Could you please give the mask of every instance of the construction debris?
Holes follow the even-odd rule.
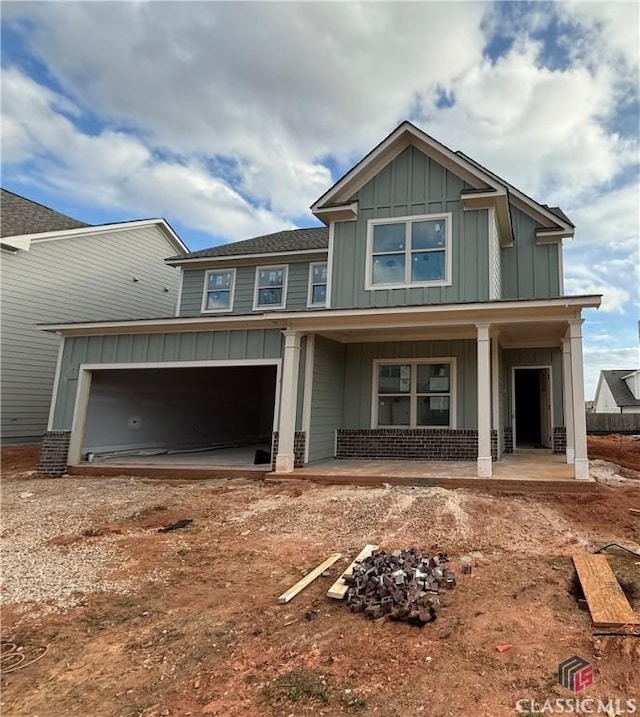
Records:
[[[158,533],[164,533],[184,528],[191,524],[194,521],[191,519],[183,519],[174,523],[158,529]]]
[[[278,603],[283,604],[288,602],[318,577],[332,565],[341,557],[340,553],[333,554],[317,567],[314,569],[283,594],[278,597]]]
[[[444,588],[451,589],[456,586],[455,575],[445,567],[450,558],[443,552],[430,557],[413,548],[404,551],[398,550],[391,553],[375,550],[367,557],[352,566],[352,574],[343,576],[347,587],[347,603],[352,612],[363,613],[369,620],[385,616],[392,620],[401,620],[421,627],[436,619],[436,611],[440,603],[439,595]]]

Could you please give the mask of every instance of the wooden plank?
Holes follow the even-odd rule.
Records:
[[[640,625],[640,615],[633,611],[612,570],[605,555],[599,554],[575,554],[573,560],[589,609],[594,627],[599,628],[628,625]]]
[[[355,565],[370,556],[372,552],[378,549],[378,545],[367,544],[360,552],[353,561],[342,574],[338,580],[334,583],[327,593],[328,597],[336,599],[343,599],[347,592],[348,586],[344,580],[344,578],[349,576],[353,573],[353,569]]]
[[[323,572],[336,562],[341,556],[340,552],[333,554],[317,567],[309,573],[288,590],[278,597],[278,603],[284,604],[288,602],[318,577]]]
[[[629,511],[631,514],[640,516],[640,509],[638,509],[630,508]]]

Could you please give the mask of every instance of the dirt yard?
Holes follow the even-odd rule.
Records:
[[[579,696],[640,701],[640,638],[592,638],[589,615],[578,604],[570,554],[615,542],[640,550],[640,518],[628,510],[640,507],[640,480],[618,476],[615,486],[598,484],[592,494],[547,496],[489,495],[461,490],[394,488],[321,487],[296,483],[273,484],[244,481],[175,482],[135,478],[33,479],[33,456],[16,451],[3,453],[2,510],[2,640],[21,647],[25,666],[2,676],[1,714],[16,717],[87,715],[94,717],[232,717],[322,715],[497,717],[516,715],[516,701],[554,699],[573,696],[557,684],[557,664],[576,654],[594,663],[595,683]],[[381,620],[369,621],[326,597],[325,592],[352,557],[369,541],[389,550],[411,547],[450,553],[458,585],[445,595],[438,619],[422,628]],[[321,577],[287,605],[277,605],[277,596],[336,550],[344,554],[329,577]],[[640,558],[611,555],[611,563],[635,610],[640,610]],[[182,530],[159,534],[157,528],[183,518],[194,521]],[[473,555],[473,574],[461,574],[461,555]]]

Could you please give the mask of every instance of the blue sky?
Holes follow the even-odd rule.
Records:
[[[639,10],[636,2],[388,3],[42,3],[4,2],[2,30],[2,186],[92,223],[165,215],[192,249],[316,222],[307,209],[311,202],[403,119],[410,119],[451,148],[462,150],[543,203],[562,206],[577,226],[576,239],[565,243],[565,277],[567,293],[603,293],[603,308],[586,316],[585,333],[586,394],[592,397],[599,369],[638,367],[639,118],[638,113]]]

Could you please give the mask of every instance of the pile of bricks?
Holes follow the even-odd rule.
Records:
[[[414,625],[422,626],[436,619],[436,611],[440,603],[439,596],[443,589],[452,589],[456,583],[454,574],[445,567],[450,558],[443,552],[429,557],[412,548],[404,551],[399,550],[389,553],[382,551],[374,551],[371,556],[356,564],[351,575],[344,578],[349,587],[347,594],[347,603],[353,612],[363,612],[367,618],[373,619],[385,616],[392,620],[402,620]]]

